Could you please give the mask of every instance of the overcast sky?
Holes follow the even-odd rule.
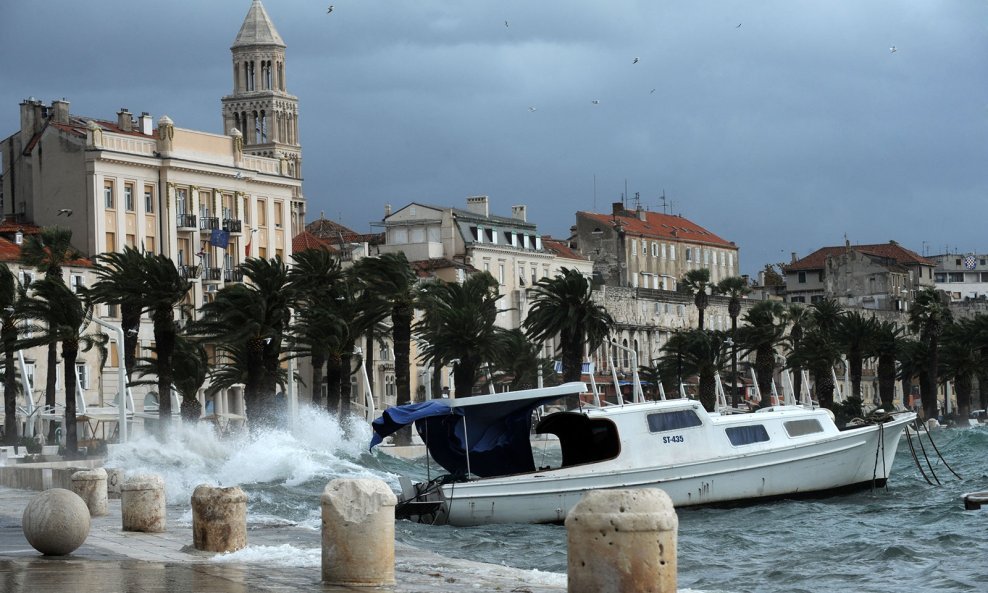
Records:
[[[742,273],[832,244],[897,241],[919,253],[988,252],[988,2],[977,0],[784,0],[434,1],[334,0],[334,11],[313,0],[264,0],[264,6],[287,45],[287,89],[299,98],[304,184],[310,222],[322,213],[362,233],[377,229],[387,203],[397,209],[413,201],[463,208],[467,195],[489,195],[493,213],[509,217],[512,205],[525,203],[540,232],[565,238],[578,210],[607,211],[626,191],[646,209],[681,214],[740,247]],[[251,1],[0,0],[0,138],[19,129],[18,103],[29,97],[70,100],[72,114],[111,120],[121,107],[171,117],[178,127],[222,133],[220,98],[232,91],[231,47]]]

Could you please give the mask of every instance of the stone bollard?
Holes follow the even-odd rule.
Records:
[[[89,533],[91,522],[89,511],[85,502],[76,494],[66,489],[54,488],[45,491],[33,497],[25,508],[22,518],[22,530],[30,545],[43,554],[57,556],[69,554],[83,544]]]
[[[383,481],[375,479],[335,479],[328,483],[321,497],[322,517],[322,581],[329,584],[357,586],[386,586],[395,584],[395,574],[394,537],[396,496]]]
[[[240,487],[220,488],[202,484],[195,489],[191,499],[193,515],[193,543],[196,550],[216,552],[232,552],[245,548],[247,544],[246,518],[247,497]]]
[[[121,499],[121,486],[124,479],[124,471],[119,468],[104,468],[107,474],[107,491],[109,499]]]
[[[166,501],[163,481],[159,476],[151,474],[134,476],[126,480],[121,486],[121,503],[122,525],[123,531],[132,531],[156,533],[165,531],[166,521]]]
[[[103,468],[94,468],[96,469],[78,471],[72,474],[72,490],[87,504],[91,517],[104,516],[108,514],[107,473]]]
[[[650,488],[633,490],[589,490],[569,513],[565,521],[568,543],[568,593],[675,593],[677,585],[677,540],[678,518],[668,495],[659,489]]]

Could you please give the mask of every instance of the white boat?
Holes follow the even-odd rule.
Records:
[[[884,485],[889,477],[901,432],[916,417],[912,411],[883,416],[882,421],[839,431],[829,410],[779,405],[748,414],[709,414],[696,400],[678,399],[599,407],[585,406],[544,416],[535,427],[536,433],[557,435],[562,460],[551,466],[536,467],[530,437],[534,409],[562,398],[587,393],[584,383],[575,382],[553,387],[448,400],[435,400],[387,409],[373,424],[375,435],[371,447],[400,428],[414,422],[431,455],[450,475],[406,488],[398,508],[410,517],[458,525],[498,523],[560,523],[587,489],[660,487],[668,494],[676,507],[741,502],[806,495],[821,495]]]

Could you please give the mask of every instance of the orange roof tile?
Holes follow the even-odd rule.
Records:
[[[898,264],[908,265],[913,264],[935,266],[935,262],[919,255],[913,251],[905,248],[894,242],[866,245],[835,246],[823,247],[800,259],[785,266],[786,271],[794,271],[817,270],[825,268],[828,257],[835,257],[840,255],[848,249],[875,257],[884,258]]]
[[[718,245],[727,248],[737,248],[735,244],[720,237],[697,224],[681,216],[644,211],[644,221],[638,217],[638,212],[626,210],[616,215],[587,212],[579,212],[578,214],[598,221],[602,224],[612,225],[619,224],[625,233],[652,238]]]
[[[584,256],[569,246],[568,242],[561,240],[555,239],[547,235],[542,237],[542,244],[544,248],[550,250],[559,257],[576,260],[589,261],[588,257]]]
[[[329,251],[336,254],[339,250],[327,241],[320,238],[307,231],[303,231],[294,237],[292,241],[292,247],[293,253],[304,251],[310,249],[321,249]]]

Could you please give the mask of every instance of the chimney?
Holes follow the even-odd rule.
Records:
[[[391,204],[385,204],[385,217],[390,217],[392,214],[392,208]]]
[[[63,98],[59,100],[52,101],[52,118],[55,123],[67,124],[69,121],[69,102]]]
[[[639,220],[643,222],[647,222],[647,211],[640,208],[637,211],[637,213]]]
[[[622,202],[612,202],[612,215],[621,215],[624,211],[624,206]]]
[[[793,263],[797,262],[797,253],[795,252],[791,252],[791,263]]]
[[[512,218],[519,220],[523,222],[527,222],[527,205],[516,205],[512,207]]]
[[[25,141],[41,130],[44,123],[43,104],[32,96],[20,104],[21,127],[20,127],[22,135],[26,137]]]
[[[133,127],[133,120],[132,115],[126,108],[122,108],[117,114],[118,118],[117,123],[118,127],[122,130],[128,132],[132,131]]]
[[[145,135],[152,135],[153,131],[153,122],[151,117],[148,112],[142,112],[139,119],[140,123],[140,132]]]
[[[486,217],[489,216],[489,209],[488,196],[473,196],[471,197],[467,197],[467,210],[473,213],[481,215]]]

